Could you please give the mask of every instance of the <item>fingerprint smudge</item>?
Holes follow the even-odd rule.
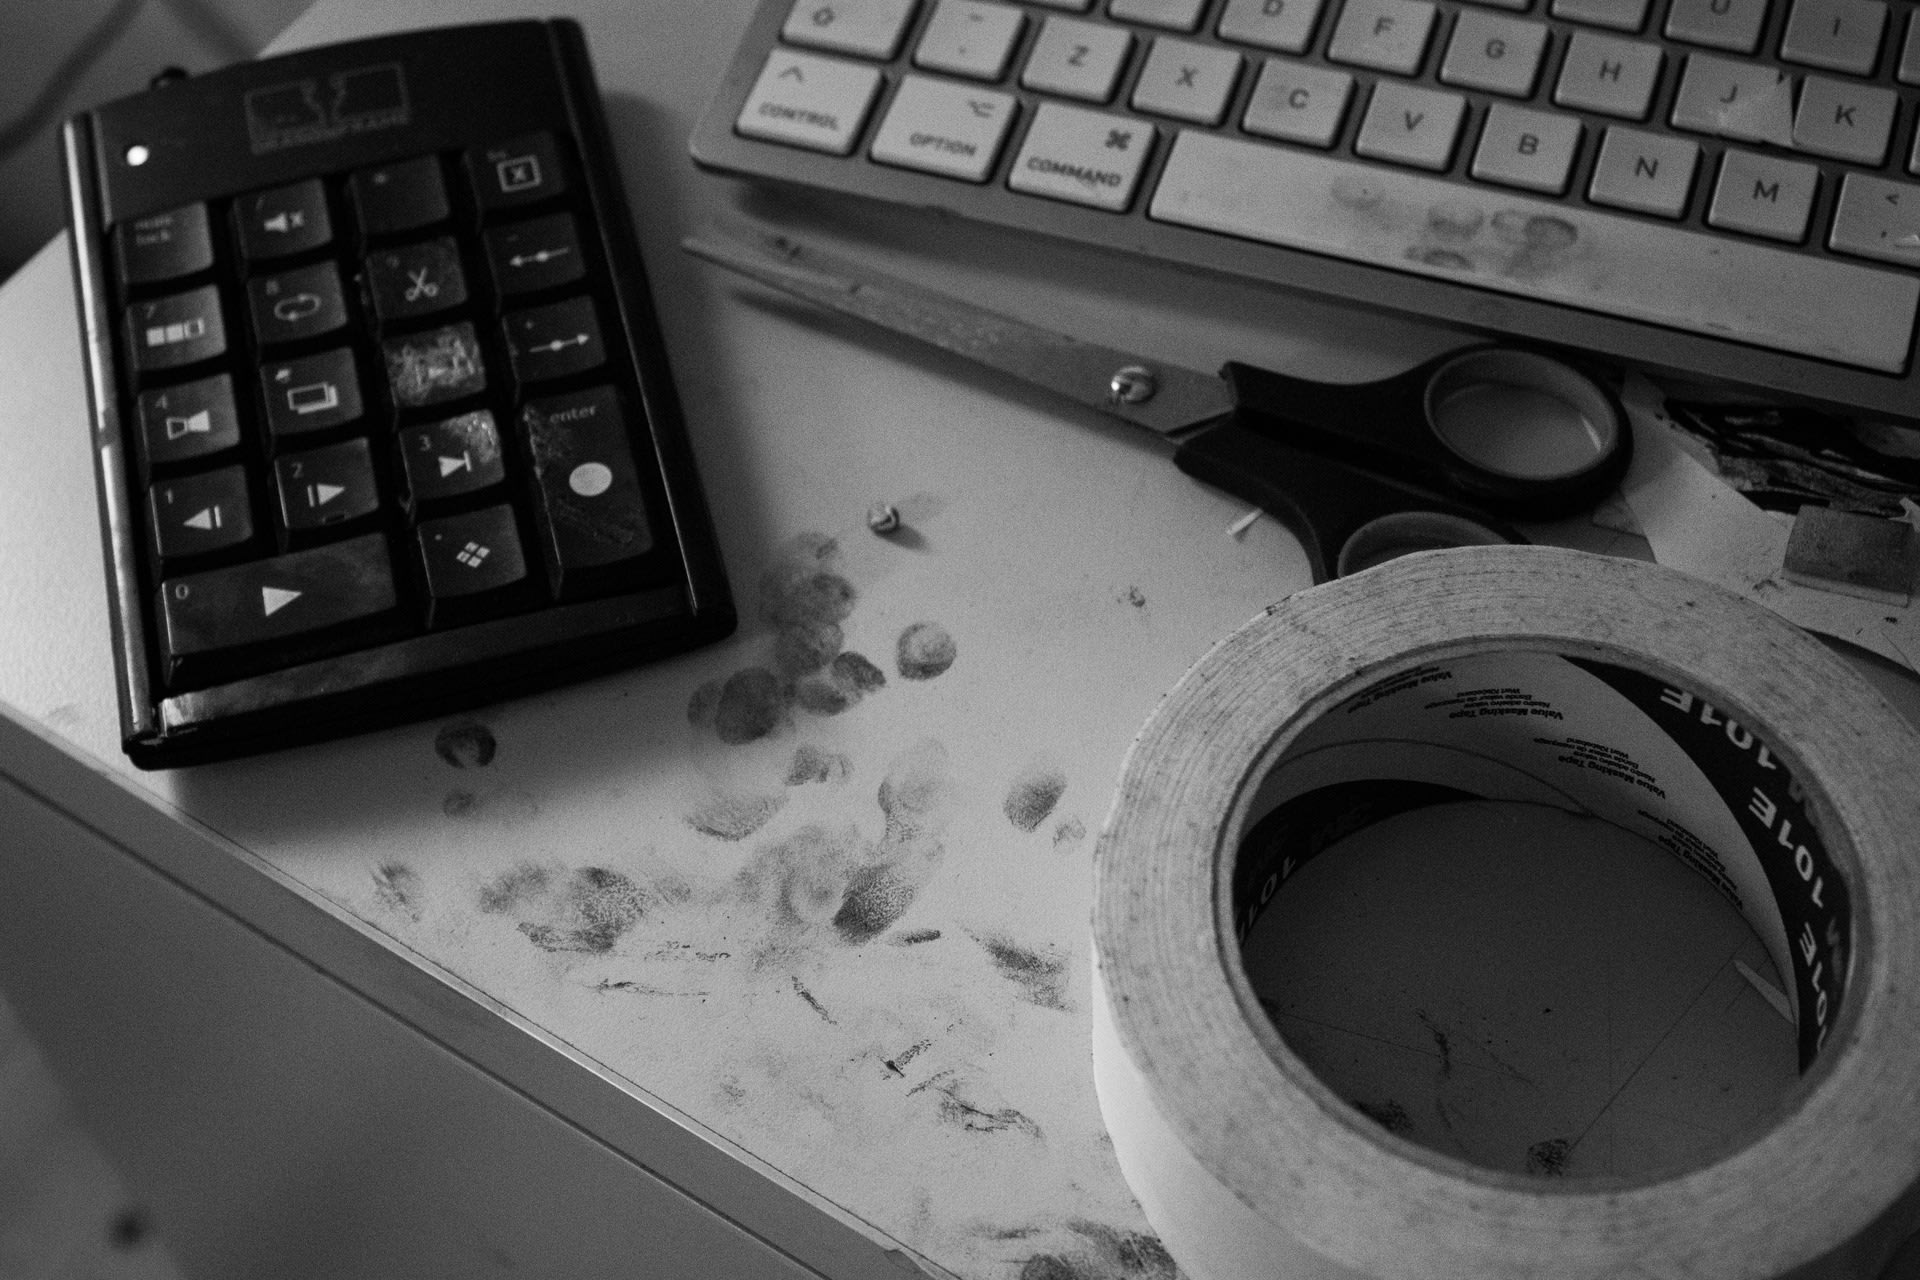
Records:
[[[789,787],[833,781],[843,781],[850,776],[853,767],[847,755],[828,751],[810,743],[797,747],[784,782]]]
[[[780,727],[787,717],[787,700],[783,681],[772,671],[763,667],[749,667],[730,676],[723,685],[714,711],[714,730],[722,741],[737,745],[765,737]]]
[[[435,751],[444,762],[454,768],[485,767],[491,763],[497,751],[497,742],[491,731],[484,725],[475,721],[466,721],[444,726],[435,737]]]
[[[849,879],[841,906],[831,921],[845,942],[855,945],[863,944],[891,927],[910,907],[917,888],[902,879],[891,866],[860,867]]]
[[[417,873],[404,863],[391,861],[381,863],[373,873],[376,896],[382,905],[392,910],[402,912],[417,921],[421,918],[420,898],[422,883]]]
[[[577,870],[568,881],[563,923],[521,922],[517,927],[534,945],[549,951],[604,953],[610,951],[621,935],[630,930],[644,912],[644,894],[638,885],[620,873],[597,867],[587,867]]]
[[[939,676],[950,668],[957,656],[957,647],[951,635],[937,623],[924,621],[912,624],[901,633],[896,646],[896,662],[900,675],[907,680],[926,681]]]
[[[1050,816],[1066,789],[1067,779],[1062,769],[1048,762],[1036,760],[1025,767],[1011,782],[1003,804],[1003,811],[1011,823],[1019,830],[1032,833]]]
[[[506,912],[547,892],[551,879],[551,872],[546,868],[528,863],[509,870],[481,887],[478,905],[483,912],[494,914]]]
[[[696,831],[729,842],[737,842],[751,835],[767,824],[786,804],[788,798],[783,794],[751,796],[718,796],[701,808],[685,816],[685,821]]]
[[[975,939],[987,952],[1003,976],[1022,989],[1024,999],[1040,1007],[1058,1010],[1067,1009],[1064,992],[1067,966],[1066,958],[1057,954],[1043,954],[1020,946],[1002,937],[975,935]]]

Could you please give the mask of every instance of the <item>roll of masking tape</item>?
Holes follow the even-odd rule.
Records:
[[[1099,1099],[1124,1173],[1171,1253],[1194,1280],[1597,1280],[1874,1277],[1920,1222],[1920,735],[1831,653],[1772,614],[1717,589],[1658,567],[1536,546],[1424,552],[1290,597],[1218,645],[1168,695],[1131,748],[1097,854],[1094,929],[1094,1069]],[[1284,1042],[1256,999],[1240,960],[1239,940],[1303,861],[1355,826],[1407,807],[1407,796],[1459,794],[1548,803],[1604,819],[1667,848],[1740,908],[1790,982],[1802,1070],[1796,1086],[1763,1120],[1693,1164],[1648,1177],[1550,1181],[1479,1168],[1399,1138],[1334,1095]]]

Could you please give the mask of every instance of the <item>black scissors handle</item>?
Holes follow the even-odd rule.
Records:
[[[1631,433],[1618,399],[1603,381],[1561,354],[1501,343],[1458,349],[1386,380],[1357,385],[1314,382],[1234,362],[1220,372],[1233,390],[1236,418],[1256,433],[1345,461],[1366,471],[1440,494],[1452,494],[1505,519],[1552,519],[1593,507],[1618,485],[1631,459]],[[1467,455],[1443,433],[1485,408],[1484,394],[1491,393],[1533,398],[1590,423],[1589,456],[1547,470],[1513,471]]]
[[[1236,413],[1204,427],[1178,445],[1173,461],[1186,474],[1256,505],[1279,520],[1300,542],[1316,585],[1411,550],[1500,542],[1525,544],[1525,536],[1489,511],[1453,500],[1441,493],[1367,470],[1327,454],[1296,448],[1255,427]]]
[[[1273,513],[1300,540],[1317,583],[1410,550],[1479,543],[1528,541],[1508,520],[1558,517],[1593,506],[1617,485],[1630,459],[1631,435],[1617,400],[1604,384],[1559,357],[1508,346],[1482,346],[1454,352],[1383,381],[1358,385],[1315,383],[1232,362],[1220,374],[1233,391],[1234,408],[1182,440],[1174,458],[1183,471]],[[1443,427],[1470,438],[1476,424],[1455,420],[1484,406],[1447,397],[1483,395],[1488,388],[1525,397],[1552,392],[1552,403],[1580,421],[1592,420],[1592,440],[1574,443],[1592,452],[1552,466],[1501,470],[1472,459],[1442,434]]]

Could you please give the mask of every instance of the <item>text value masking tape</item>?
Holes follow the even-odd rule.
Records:
[[[1702,583],[1654,566],[1535,546],[1425,552],[1292,596],[1215,647],[1168,695],[1131,748],[1096,857],[1093,1014],[1095,1085],[1122,1167],[1156,1229],[1193,1280],[1490,1280],[1870,1278],[1920,1221],[1920,735],[1826,649],[1766,611]],[[1651,1178],[1541,1180],[1471,1166],[1398,1138],[1343,1102],[1282,1042],[1245,979],[1237,941],[1301,862],[1356,827],[1409,807],[1465,797],[1543,802],[1600,817],[1668,848],[1744,913],[1791,983],[1803,1073],[1794,1090],[1749,1133],[1697,1165]]]

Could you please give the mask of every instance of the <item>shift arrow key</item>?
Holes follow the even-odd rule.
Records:
[[[161,584],[160,599],[169,686],[176,689],[232,677],[260,667],[304,660],[365,639],[365,624],[394,613],[398,601],[385,537],[375,533],[316,548],[169,579]]]

